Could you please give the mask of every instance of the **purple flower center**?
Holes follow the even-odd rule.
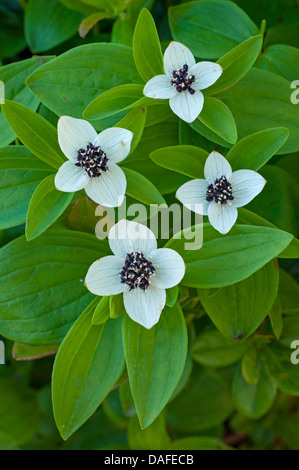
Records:
[[[172,86],[176,87],[176,90],[180,93],[187,91],[192,95],[196,92],[195,91],[191,86],[195,81],[195,76],[193,75],[189,75],[188,72],[188,65],[186,64],[179,70],[174,70],[172,76],[173,74],[173,78],[171,82]]]
[[[232,187],[230,183],[225,176],[221,176],[221,178],[215,180],[214,183],[210,184],[207,189],[206,194],[206,199],[209,203],[210,202],[214,200],[215,202],[224,205],[228,203],[226,202],[233,200],[234,198],[232,194]]]
[[[79,149],[77,157],[77,162],[74,164],[79,167],[84,168],[87,173],[89,177],[98,177],[104,172],[108,171],[107,163],[108,159],[105,153],[100,146],[95,146],[89,142],[86,149]]]
[[[129,286],[130,291],[138,287],[144,291],[148,288],[150,284],[150,280],[151,276],[155,273],[155,269],[152,263],[144,257],[143,253],[137,252],[134,252],[127,254],[124,265],[119,275],[120,275],[121,282]]]

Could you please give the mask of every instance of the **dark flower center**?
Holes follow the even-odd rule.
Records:
[[[193,75],[188,75],[188,65],[186,64],[179,70],[174,70],[173,73],[173,78],[171,82],[172,86],[175,86],[177,91],[180,93],[186,91],[187,89],[192,96],[195,92],[195,91],[191,86],[195,81],[195,76]]]
[[[155,273],[155,269],[151,262],[144,257],[143,253],[137,252],[134,252],[127,254],[123,268],[120,273],[121,282],[129,286],[130,291],[138,287],[144,291],[149,287],[150,283],[150,278]]]
[[[85,169],[89,177],[97,177],[101,175],[104,170],[104,172],[108,171],[107,163],[108,159],[104,151],[99,147],[93,145],[93,144],[89,143],[86,149],[79,149],[77,157],[77,162],[74,164],[77,166]]]
[[[214,200],[217,203],[223,204],[224,205],[229,201],[233,200],[234,198],[232,194],[232,187],[230,183],[226,178],[225,176],[221,176],[220,180],[217,178],[213,183],[208,186],[206,193],[206,199],[209,203],[210,202]]]

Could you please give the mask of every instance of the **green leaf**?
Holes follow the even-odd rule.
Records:
[[[165,200],[161,194],[153,184],[144,176],[128,168],[122,167],[126,177],[127,181],[127,185],[126,194],[127,194],[137,200],[149,205],[152,204],[166,204]]]
[[[248,39],[237,46],[222,57],[216,62],[223,68],[223,72],[219,79],[210,87],[206,90],[205,94],[210,95],[221,91],[233,85],[246,75],[255,62],[261,50],[262,44],[262,36],[258,35]]]
[[[175,286],[166,290],[166,305],[170,307],[173,307],[175,304],[177,300],[179,292],[179,290],[178,286]]]
[[[277,74],[292,82],[298,79],[299,73],[299,52],[298,48],[293,47],[283,44],[277,44],[269,47],[262,53],[257,62],[256,66]]]
[[[248,225],[261,226],[273,228],[278,228],[274,224],[248,210],[243,207],[238,208],[238,223]],[[293,239],[286,249],[279,253],[278,258],[299,258],[299,240],[295,238]]]
[[[146,82],[157,75],[164,74],[163,63],[163,59],[161,47],[157,31],[154,20],[150,12],[145,7],[141,12],[137,21],[133,38],[133,50],[135,63],[138,71],[143,80]]]
[[[280,337],[283,329],[283,323],[282,314],[281,303],[278,295],[269,313],[271,324],[273,331],[277,340],[279,340]]]
[[[272,346],[274,347],[268,347],[263,349],[263,353],[262,358],[264,366],[276,384],[279,389],[283,392],[290,395],[299,396],[299,377],[298,373],[297,366],[291,363],[291,359],[292,349],[286,350],[278,347]]]
[[[112,29],[111,40],[112,41],[110,42],[117,43],[130,47],[132,47],[133,41],[133,32],[134,32],[133,28],[127,18],[128,17],[124,17],[120,16],[115,22]]]
[[[171,433],[174,432],[182,434],[188,433],[193,434],[199,431],[206,430],[223,423],[231,413],[232,409],[232,400],[229,386],[223,378],[217,371],[205,369],[195,365],[191,376],[185,389],[171,402],[167,408],[167,413],[168,427]]]
[[[26,228],[25,232],[27,240],[31,240],[39,236],[55,222],[69,205],[73,197],[73,193],[65,193],[57,190],[54,183],[55,175],[48,175],[39,185],[36,189],[31,199],[27,213],[26,224]]]
[[[57,0],[29,0],[26,6],[25,15],[25,36],[30,49],[34,52],[42,52],[50,49],[65,41],[73,36],[77,33],[80,22],[82,19],[82,14],[70,10],[64,6]]]
[[[245,338],[252,334],[260,325],[267,315],[272,307],[277,295],[279,278],[277,268],[272,261],[249,277],[238,283],[216,290],[199,289],[198,293],[201,303],[215,325],[227,338],[236,340]],[[250,298],[248,298],[248,292],[250,292]]]
[[[126,314],[123,324],[123,337],[126,361],[132,393],[141,427],[146,428],[155,420],[169,400],[183,372],[187,351],[187,331],[183,315],[180,307],[177,303],[173,308],[165,307],[158,323],[149,330],[134,322]]]
[[[9,124],[17,136],[28,149],[36,156],[57,170],[64,162],[64,157],[58,143],[57,134],[57,130],[47,121],[38,114],[22,105],[5,99],[5,104],[2,105],[2,109]]]
[[[54,58],[52,57],[36,57],[3,66],[0,69],[0,79],[4,84],[5,98],[10,99],[19,103],[34,111],[38,108],[39,100],[26,88],[25,83],[26,78],[36,69],[46,62]],[[9,126],[1,110],[0,112],[0,147],[4,146],[11,143],[15,136],[14,132]]]
[[[82,197],[73,205],[70,211],[66,221],[67,227],[73,230],[89,233],[93,235],[95,234],[95,227],[97,223],[100,219],[95,215],[96,209],[98,206],[97,204],[86,197]]]
[[[51,110],[58,115],[70,115],[81,119],[85,107],[100,94],[109,89],[128,83],[140,83],[140,78],[134,64],[132,49],[118,44],[97,43],[83,45],[69,50],[41,68],[38,73],[31,74],[26,83],[34,94]],[[89,88],[86,83],[93,83]]]
[[[4,246],[0,251],[0,273],[2,286],[0,296],[0,334],[15,341],[33,344],[55,344],[61,341],[74,321],[90,301],[92,296],[83,285],[83,280],[90,265],[97,259],[110,253],[107,241],[98,241],[94,235],[66,230],[51,230],[29,243],[23,236]],[[17,297],[11,286],[16,286],[18,293]]]
[[[210,288],[227,286],[243,280],[258,270],[285,249],[292,239],[292,235],[277,229],[244,225],[235,225],[226,236],[221,235],[208,224],[203,224],[203,233],[204,245],[199,249],[190,249],[190,243],[194,244],[194,239],[201,239],[202,231],[202,226],[200,225],[183,230],[181,235],[177,234],[166,243],[165,247],[172,248],[182,256],[186,264],[186,273],[183,279],[183,284],[192,287]],[[225,267],[225,274],[222,269],[218,267]]]
[[[17,361],[29,361],[38,359],[56,354],[59,347],[59,345],[33,345],[22,343],[15,342],[13,346],[12,353],[13,358]]]
[[[142,174],[152,182],[162,194],[175,192],[179,186],[188,180],[185,176],[177,174],[161,168],[157,172],[157,165],[150,160],[149,154],[155,150],[164,147],[176,145],[178,144],[178,118],[172,118],[171,120],[165,121],[162,126],[160,123],[145,128],[141,139],[135,150],[126,158],[125,163],[126,168],[129,168]]]
[[[278,152],[278,151],[287,140],[289,135],[288,129],[284,128],[271,128],[273,129],[268,129],[255,133],[244,138],[235,144],[226,156],[234,171],[241,169],[250,169],[256,171],[260,169],[272,156]]]
[[[52,173],[53,169],[34,156],[23,146],[9,146],[0,149],[0,158],[1,172],[2,176],[0,180],[0,211],[2,215],[0,222],[0,229],[3,229],[16,226],[25,222],[28,207],[32,194],[42,180]]]
[[[279,296],[283,313],[290,315],[295,314],[299,312],[298,297],[299,299],[299,286],[295,279],[287,272],[280,268],[279,275]]]
[[[114,295],[109,297],[109,305],[110,317],[113,318],[118,318],[122,312],[124,308],[123,301],[123,295],[121,294],[117,294],[119,295]]]
[[[92,320],[92,324],[95,325],[100,325],[106,322],[108,319],[110,315],[109,301],[110,297],[108,296],[104,296],[96,306],[93,313]]]
[[[4,59],[14,56],[26,48],[26,42],[23,31],[23,9],[20,3],[15,0],[2,0],[0,5],[1,17],[0,42],[0,57]]]
[[[62,437],[66,439],[78,429],[95,411],[110,391],[118,379],[124,367],[124,359],[121,334],[121,318],[114,320],[108,320],[105,324],[97,326],[92,324],[93,302],[83,313],[75,323],[63,341],[59,349],[54,363],[52,389],[54,415],[56,423]]]
[[[169,8],[169,19],[171,31],[174,39],[182,43],[192,51],[194,55],[203,59],[216,59],[225,54],[240,43],[259,33],[257,27],[246,14],[246,13],[235,4],[225,0],[202,0],[183,4]]]
[[[224,92],[220,94],[219,98],[229,107],[235,119],[237,126],[239,138],[243,138],[249,135],[265,129],[277,127],[283,127],[288,128],[290,133],[288,141],[279,149],[278,154],[290,153],[299,150],[299,137],[297,125],[299,118],[299,106],[292,104],[290,82],[279,76],[268,71],[255,68],[252,68],[244,78],[235,85]]]
[[[158,165],[164,168],[183,174],[192,178],[204,178],[204,165],[209,153],[198,147],[187,145],[180,145],[178,146],[174,146],[158,149],[150,154],[150,158]]]
[[[206,96],[204,101],[204,105],[203,109],[195,122],[190,125],[195,130],[200,133],[200,123],[201,123],[213,132],[220,136],[220,138],[232,144],[236,142],[238,137],[237,132],[236,124],[233,116],[229,108],[221,101],[213,97]]]
[[[0,414],[1,418],[0,423],[0,435],[4,434],[10,438],[15,444],[21,444],[31,439],[38,430],[40,423],[40,416],[38,403],[35,393],[18,380],[1,377],[0,380],[0,394],[1,398],[0,403]]]
[[[128,430],[128,440],[130,449],[135,450],[164,450],[168,448],[170,444],[170,439],[166,431],[165,413],[161,413],[155,421],[143,431],[140,427],[138,419],[135,415],[130,420]]]
[[[246,381],[249,385],[256,385],[258,382],[260,373],[260,369],[258,367],[258,352],[257,348],[253,346],[243,357],[241,363],[241,367],[242,375]]]
[[[169,449],[173,451],[176,450],[232,450],[232,448],[224,444],[221,440],[211,437],[200,437],[195,436],[191,437],[187,437],[178,439],[173,441],[170,446]]]
[[[86,18],[84,18],[80,24],[79,31],[79,33],[80,37],[85,38],[85,37],[92,28],[100,21],[109,17],[108,15],[102,12],[98,12],[90,15]]]
[[[147,115],[147,108],[142,106],[131,110],[128,114],[117,123],[116,126],[130,130],[133,134],[133,139],[131,143],[131,147],[130,152],[132,153],[135,149],[139,143],[142,137],[146,121]]]
[[[108,90],[101,94],[90,103],[84,111],[83,117],[90,120],[101,119],[118,113],[125,110],[129,109],[131,104],[142,98],[142,92],[143,88],[142,85],[134,84],[125,84]]]
[[[240,343],[229,340],[216,330],[209,330],[202,333],[197,336],[192,345],[192,356],[195,361],[204,366],[219,367],[225,367],[238,361],[246,352],[250,346],[250,342],[244,342]]]
[[[259,379],[256,385],[249,385],[243,378],[240,365],[236,368],[233,382],[232,391],[235,405],[238,410],[239,411],[250,419],[258,419],[268,412],[272,406],[276,395],[276,386],[273,380],[269,376],[265,370],[261,362],[258,362],[259,375]]]
[[[299,220],[297,212],[297,204],[299,197],[299,186],[297,180],[295,179],[284,170],[273,165],[266,165],[258,172],[266,179],[267,183],[262,192],[262,198],[260,193],[254,200],[249,203],[248,208],[262,217],[265,218],[281,229],[296,235],[299,233]],[[278,187],[280,191],[276,191]]]
[[[81,2],[81,0],[59,0],[60,3],[70,9],[84,14],[84,15],[88,15],[97,12],[98,9],[89,5],[86,5]]]

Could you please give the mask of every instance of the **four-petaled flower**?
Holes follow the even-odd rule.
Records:
[[[226,234],[232,227],[236,221],[238,213],[237,208],[247,204],[262,191],[266,181],[263,177],[256,172],[251,170],[238,170],[233,172],[229,163],[222,155],[214,150],[208,157],[205,163],[204,172],[205,179],[194,179],[182,185],[177,191],[176,196],[187,208],[197,213],[204,215],[208,215],[211,225],[222,234]]]
[[[88,289],[93,293],[100,296],[114,295],[122,293],[125,309],[131,319],[148,329],[158,322],[166,301],[166,289],[173,287],[181,281],[185,272],[185,265],[183,260],[177,252],[168,248],[157,248],[157,241],[152,231],[142,224],[123,219],[111,228],[109,234],[109,244],[114,255],[105,257],[93,263],[86,274],[85,283]]]
[[[84,120],[74,118],[67,116],[63,116],[59,119],[58,126],[58,138],[59,144],[68,161],[63,164],[58,171],[55,178],[55,184],[58,190],[65,192],[73,192],[84,189],[89,197],[98,204],[108,207],[116,207],[122,204],[126,189],[126,178],[122,169],[116,164],[125,159],[129,153],[133,134],[128,130],[116,127],[107,129],[98,134],[90,123]]]
[[[164,65],[165,75],[158,75],[149,80],[145,86],[143,92],[145,96],[157,99],[169,99],[169,103],[172,110],[178,117],[187,122],[193,122],[198,116],[202,110],[204,103],[204,96],[201,91],[213,85],[222,74],[222,67],[216,63],[204,61],[196,63],[193,55],[189,49],[182,44],[177,42],[171,42],[164,54]]]

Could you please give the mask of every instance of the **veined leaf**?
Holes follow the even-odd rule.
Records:
[[[185,286],[206,288],[223,287],[244,280],[274,258],[288,246],[292,239],[292,235],[277,229],[244,225],[235,225],[228,234],[224,236],[220,234],[208,224],[203,224],[183,230],[181,234],[177,234],[166,243],[165,247],[171,248],[180,253],[186,264],[186,272],[182,282]],[[204,244],[200,249],[194,249],[197,245],[196,240],[202,240],[202,229]],[[222,271],[225,266],[225,273]]]
[[[110,391],[120,376],[124,366],[124,358],[121,333],[121,318],[114,320],[109,320],[104,324],[98,326],[92,324],[92,318],[94,307],[93,301],[75,323],[63,341],[59,349],[54,363],[52,389],[54,415],[57,426],[63,438],[66,439],[78,429],[95,411]]]
[[[202,0],[187,3],[169,8],[169,21],[173,37],[178,41],[182,43],[192,51],[194,55],[203,59],[216,59],[225,54],[240,43],[259,33],[258,29],[245,12],[232,2],[224,0]]]
[[[271,128],[273,129],[268,129],[255,133],[244,138],[235,144],[229,151],[226,157],[232,166],[233,170],[246,169],[257,171],[275,154],[276,154],[283,144],[287,141],[289,134],[288,128]]]
[[[137,21],[133,38],[133,50],[135,63],[138,71],[143,80],[146,82],[157,75],[164,74],[162,52],[159,38],[153,17],[145,7],[141,12]]]
[[[57,190],[54,183],[55,175],[50,175],[42,181],[36,189],[31,199],[27,213],[26,224],[26,228],[25,232],[27,240],[31,240],[39,236],[46,230],[59,218],[70,203],[73,197],[73,193],[65,193]]]
[[[132,49],[119,44],[107,43],[96,43],[79,46],[68,51],[51,61],[51,67],[40,67],[40,73],[33,73],[26,81],[27,85],[36,96],[51,110],[58,115],[68,115],[82,119],[82,114],[87,105],[93,101],[99,94],[109,89],[128,83],[140,83],[141,80],[134,64]],[[85,83],[93,83],[88,88]]]
[[[16,226],[25,222],[29,203],[34,191],[42,180],[53,172],[52,168],[34,156],[24,146],[18,145],[1,148],[0,151],[1,179],[0,186],[0,211],[2,216],[0,222],[0,229],[3,229]]]
[[[0,334],[15,341],[39,345],[48,344],[60,343],[70,327],[82,311],[91,300],[92,296],[83,285],[83,280],[90,265],[97,259],[110,253],[107,242],[88,234],[69,230],[51,230],[28,243],[23,235],[0,249],[0,273],[2,286],[0,296]],[[17,296],[11,286],[17,288]]]
[[[198,293],[201,303],[215,325],[226,338],[237,340],[245,338],[252,334],[260,325],[267,315],[272,307],[277,296],[279,279],[278,270],[274,262],[270,262],[250,276],[245,279],[230,286],[223,287],[220,289],[198,289]],[[250,297],[247,295],[250,291]]]
[[[148,330],[132,320],[126,315],[123,324],[123,337],[126,361],[131,389],[141,427],[146,428],[155,420],[169,400],[183,372],[187,351],[187,331],[183,315],[180,307],[177,303],[173,308],[165,307],[159,321],[155,326]]]
[[[58,144],[57,131],[52,125],[38,114],[22,105],[5,99],[5,104],[2,105],[2,109],[9,124],[23,144],[36,156],[57,170],[63,163],[65,158]]]
[[[0,67],[0,79],[4,84],[5,98],[15,101],[34,111],[38,108],[39,100],[29,91],[25,85],[25,81],[30,74],[36,69],[54,57],[53,55],[48,57],[35,57]],[[1,110],[0,113],[0,147],[10,144],[14,140],[15,134],[8,124]]]

